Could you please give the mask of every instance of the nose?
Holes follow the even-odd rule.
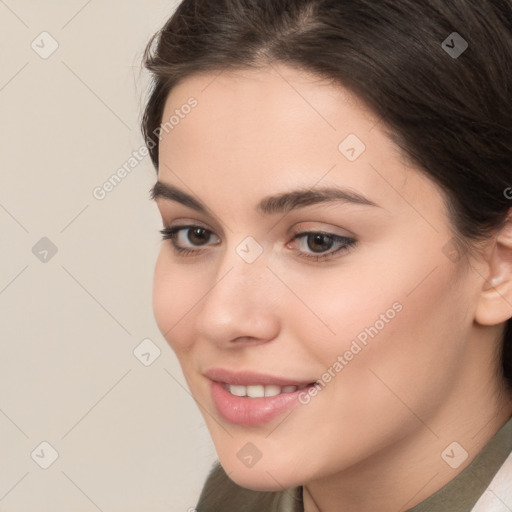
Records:
[[[247,263],[233,249],[228,257],[227,253],[209,285],[203,300],[197,306],[195,323],[198,334],[202,339],[207,339],[221,348],[237,348],[249,341],[253,343],[266,343],[277,337],[280,325],[279,312],[279,288],[282,284],[267,267],[266,258],[262,257],[251,263]]]

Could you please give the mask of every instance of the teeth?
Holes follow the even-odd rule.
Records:
[[[281,387],[276,385],[266,385],[265,388],[265,396],[267,397],[271,396],[275,396],[281,393]]]
[[[247,386],[246,391],[247,389],[247,396],[254,398],[264,397],[265,395],[265,390],[264,386],[260,385],[249,385],[251,386]]]
[[[236,396],[242,396],[240,397],[246,396],[246,388],[245,386],[237,385],[231,385],[229,391],[230,389],[231,394],[235,395]]]
[[[294,392],[298,389],[302,389],[308,385],[304,385],[299,387],[291,385],[283,386],[283,387],[275,385],[251,385],[247,386],[239,385],[231,385],[225,384],[225,386],[232,395],[243,397],[247,396],[253,398],[269,397],[278,395],[282,393],[289,393]]]

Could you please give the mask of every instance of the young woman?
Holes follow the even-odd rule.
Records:
[[[195,509],[200,512],[303,511],[307,512],[512,511],[512,134],[512,2],[501,0],[185,0],[147,47],[144,61],[154,80],[141,127],[159,178],[152,191],[162,217],[164,242],[155,268],[154,311],[160,329],[176,354],[214,442],[219,461],[211,471]]]

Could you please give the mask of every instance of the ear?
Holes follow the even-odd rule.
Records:
[[[488,263],[488,274],[484,276],[485,280],[477,306],[475,314],[475,320],[482,325],[498,325],[506,321],[512,317],[512,212],[508,217],[504,225],[494,237],[494,242],[488,254],[487,265]]]

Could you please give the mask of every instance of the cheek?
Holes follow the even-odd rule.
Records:
[[[295,291],[310,311],[291,297],[289,302],[287,318],[292,318],[292,311],[300,307],[304,314],[295,317],[295,332],[304,345],[308,347],[309,357],[317,363],[317,368],[343,376],[345,385],[356,386],[361,397],[363,389],[368,400],[382,395],[380,388],[386,388],[370,370],[380,371],[386,380],[397,385],[402,393],[415,401],[419,398],[410,383],[420,383],[432,390],[439,389],[456,376],[451,368],[464,353],[468,330],[471,328],[470,305],[462,287],[455,284],[456,268],[441,252],[444,240],[438,240],[431,240],[420,250],[411,246],[389,245],[380,253],[374,250],[357,253],[357,272],[353,271],[356,265],[347,258],[339,270],[331,269],[322,275],[318,272],[303,275],[299,281],[295,275]],[[293,279],[291,274],[283,279],[287,282]]]
[[[315,438],[305,450],[311,461],[331,461],[334,467],[356,460],[396,441],[415,429],[422,428],[419,418],[428,423],[446,400],[446,390],[452,388],[457,377],[454,368],[458,369],[465,353],[465,330],[470,328],[471,321],[463,302],[462,290],[449,284],[455,269],[448,263],[430,258],[430,268],[408,257],[409,267],[399,267],[400,274],[376,272],[372,266],[364,276],[344,275],[342,280],[330,279],[311,281],[307,304],[336,334],[331,334],[311,313],[310,320],[297,321],[295,329],[298,339],[308,346],[308,360],[318,371],[321,388],[316,396],[304,397],[303,406],[296,411],[296,420],[301,432],[315,431]],[[345,443],[338,445],[339,433],[333,424],[343,431]],[[420,286],[416,285],[437,265],[436,269]],[[283,435],[290,435],[286,428],[281,428]],[[278,440],[286,444],[288,440],[284,437]],[[339,446],[334,452],[333,445]]]
[[[446,389],[453,387],[467,350],[467,332],[471,327],[470,308],[464,307],[464,298],[456,287],[450,285],[454,268],[440,260],[437,269],[419,286],[415,287],[428,272],[413,265],[408,269],[401,267],[401,276],[394,276],[392,285],[379,292],[378,285],[384,282],[375,283],[375,292],[362,293],[357,287],[352,295],[353,304],[341,307],[337,322],[332,312],[329,322],[337,333],[322,349],[322,363],[337,376],[334,385],[322,392],[343,406],[338,410],[351,411],[347,416],[358,419],[354,425],[374,421],[377,415],[383,422],[385,417],[396,418],[396,415],[407,414],[406,404],[412,410],[427,416],[445,399]]]
[[[173,350],[178,353],[188,350],[189,338],[186,334],[188,316],[199,299],[201,295],[195,288],[197,280],[188,273],[178,271],[177,266],[171,262],[168,248],[163,245],[161,249],[155,266],[153,282],[153,310],[155,319],[162,334]]]

